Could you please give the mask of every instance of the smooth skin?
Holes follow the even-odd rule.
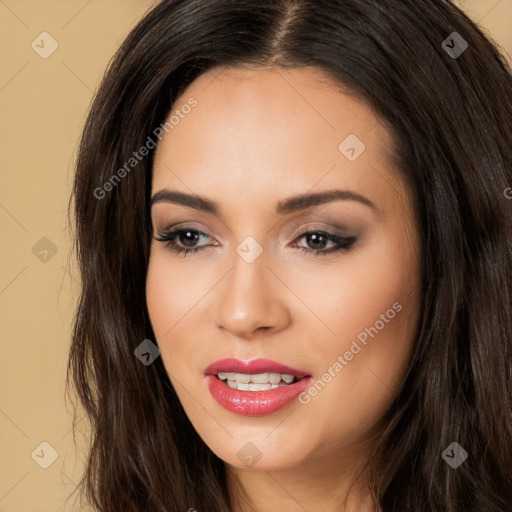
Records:
[[[346,500],[348,488],[369,454],[375,434],[382,428],[382,418],[403,384],[417,330],[421,303],[419,238],[409,191],[390,162],[391,136],[367,104],[337,88],[320,70],[249,67],[223,68],[208,71],[193,82],[180,97],[171,114],[182,112],[182,118],[165,134],[157,147],[153,166],[152,195],[165,189],[203,197],[218,204],[219,215],[167,201],[154,202],[151,213],[155,239],[176,228],[200,231],[174,237],[174,243],[184,251],[178,254],[165,242],[152,240],[146,291],[150,318],[166,371],[194,428],[214,453],[227,463],[229,477],[236,473],[259,512],[304,510],[328,512],[337,510],[373,512],[375,508],[364,471]],[[332,379],[304,404],[297,400],[273,414],[259,417],[238,415],[221,407],[209,393],[203,371],[211,362],[229,357],[245,360],[264,357],[304,370],[321,380],[330,367]],[[336,189],[358,194],[367,200],[338,199],[290,212],[276,213],[277,204],[291,197]],[[396,302],[401,308],[357,354],[332,376],[334,363],[349,350],[359,334],[377,323]],[[338,146],[353,133],[366,147],[353,162]],[[263,252],[250,264],[235,250],[251,236]],[[343,251],[321,254],[340,245],[321,236],[339,232],[352,241]],[[185,116],[180,109],[192,96],[198,104]],[[253,454],[254,465],[247,467],[242,455]],[[242,505],[239,512],[250,510]]]

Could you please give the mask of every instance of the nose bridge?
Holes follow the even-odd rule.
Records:
[[[232,268],[226,277],[226,281],[218,298],[218,325],[233,332],[238,336],[248,336],[255,330],[262,327],[271,328],[281,327],[286,320],[287,312],[278,289],[271,281],[276,279],[267,267],[269,260],[268,254],[258,242],[252,237],[247,237],[236,247],[232,262]]]
[[[254,229],[250,230],[247,227],[234,234],[240,241],[234,248],[234,252],[232,262],[233,267],[229,277],[230,285],[234,287],[234,292],[239,285],[245,285],[253,287],[265,281],[265,274],[269,272],[266,267],[269,262],[269,258],[268,247],[265,247],[264,234]],[[254,232],[254,236],[246,233]],[[243,223],[242,217],[239,225]],[[252,228],[255,225],[251,224]]]
[[[248,308],[252,302],[252,307],[256,306],[256,302],[265,298],[266,293],[265,289],[267,281],[265,274],[269,272],[267,268],[268,259],[261,247],[261,253],[251,240],[245,240],[236,248],[232,263],[232,269],[227,277],[228,283],[225,292],[224,300],[237,302],[240,307]]]

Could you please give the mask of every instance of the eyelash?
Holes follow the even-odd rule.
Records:
[[[347,252],[356,241],[356,237],[348,237],[341,235],[320,230],[312,230],[301,232],[297,237],[297,240],[312,234],[319,234],[324,237],[329,241],[336,243],[338,247],[333,249],[325,250],[320,250],[310,249],[303,247],[299,247],[303,252],[316,255],[316,256]],[[177,247],[174,240],[181,233],[187,232],[198,233],[200,236],[203,235],[209,238],[205,233],[199,230],[190,228],[181,228],[174,230],[167,230],[158,234],[159,238],[155,238],[156,241],[163,242],[178,255],[185,250],[184,258],[190,250],[195,253],[205,248],[206,246],[195,248],[185,248]]]

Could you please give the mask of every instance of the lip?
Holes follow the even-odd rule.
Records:
[[[292,403],[311,383],[313,379],[312,375],[302,370],[270,360],[262,358],[246,361],[229,358],[217,361],[208,366],[204,371],[208,388],[214,399],[227,410],[240,415],[249,416],[261,416],[274,413]],[[293,375],[301,379],[289,385],[263,391],[244,391],[231,388],[216,376],[220,371],[250,374],[267,373],[277,373]]]
[[[263,358],[254,359],[249,361],[244,361],[233,358],[229,358],[219,360],[211,364],[204,370],[204,374],[216,376],[220,372],[231,372],[248,374],[271,373],[289,374],[298,377],[309,377],[312,375],[305,371],[267,359]]]
[[[276,412],[290,404],[303,392],[308,388],[313,380],[313,377],[305,377],[294,383],[265,391],[243,391],[231,388],[224,383],[214,375],[208,375],[206,378],[208,388],[214,399],[222,406],[229,411],[244,416],[261,416],[270,414]]]

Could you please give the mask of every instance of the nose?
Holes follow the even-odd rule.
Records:
[[[267,266],[267,261],[263,254],[252,263],[248,263],[235,254],[232,270],[228,273],[219,289],[217,312],[217,323],[219,327],[239,338],[252,339],[258,336],[263,332],[272,333],[277,332],[287,327],[290,322],[290,312],[285,302],[285,286]]]

